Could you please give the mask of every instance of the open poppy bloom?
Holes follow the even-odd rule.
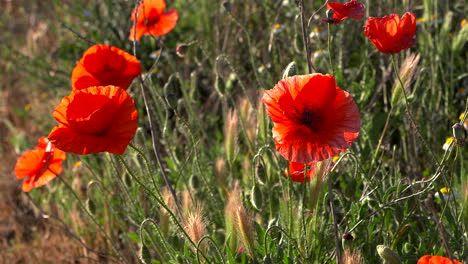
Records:
[[[453,263],[451,259],[444,257],[439,256],[435,256],[425,255],[418,260],[417,264],[464,264],[454,259],[453,261]]]
[[[277,151],[287,160],[300,163],[308,163],[314,161],[322,161],[345,151],[358,136],[360,125],[359,109],[349,94],[338,87],[332,75],[314,74],[289,77],[277,83],[273,89],[264,92],[263,99],[268,113],[274,123],[273,132]]]
[[[414,37],[416,32],[416,18],[414,14],[407,12],[401,17],[397,14],[393,14],[383,17],[369,17],[364,26],[364,34],[374,45],[381,53],[397,53],[404,49],[411,48],[416,42]]]
[[[365,13],[365,4],[361,3],[356,0],[352,0],[344,4],[333,2],[327,3],[327,10],[332,10],[334,15],[330,18],[325,19],[325,23],[326,22],[333,24],[337,24],[348,18],[350,18],[358,20],[363,18]]]
[[[65,151],[83,155],[92,153],[103,152],[107,152],[120,155],[124,153],[129,143],[136,133],[138,116],[133,98],[124,90],[115,86],[95,86],[84,89],[72,91],[70,95],[62,99],[62,103],[56,107],[53,116],[61,125],[56,126],[49,135],[49,140],[59,148]]]
[[[66,159],[66,153],[54,147],[54,145],[42,136],[38,141],[38,145],[33,150],[29,150],[23,153],[16,163],[15,172],[17,178],[22,179],[28,177],[23,183],[22,188],[24,192],[28,192],[33,188],[43,186],[53,179],[62,172],[61,162]]]
[[[141,66],[137,58],[130,54],[118,48],[107,45],[99,44],[91,47],[83,54],[83,56],[73,70],[71,79],[73,89],[84,89],[93,86],[99,86],[114,85],[126,90],[129,86],[134,78],[142,72]]]
[[[138,41],[143,35],[147,35],[158,36],[164,35],[171,31],[175,26],[177,22],[178,18],[178,12],[174,9],[164,11],[166,4],[164,0],[142,0],[136,9],[134,9],[131,15],[131,20],[136,21],[134,27],[133,25],[130,31],[129,40],[134,41]]]

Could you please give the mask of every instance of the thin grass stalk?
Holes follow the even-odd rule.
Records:
[[[118,159],[122,162],[125,167],[127,171],[135,181],[153,197],[169,214],[174,221],[177,226],[183,234],[188,240],[191,244],[191,245],[195,247],[197,246],[186,232],[177,219],[177,218],[167,205],[156,196],[154,192],[150,189],[137,178],[130,169],[128,165],[124,159],[119,155],[117,155]],[[203,253],[202,254],[203,257],[206,258]],[[182,215],[182,213],[179,214]]]
[[[78,202],[80,206],[86,213],[90,218],[92,221],[98,228],[102,233],[110,245],[112,249],[119,257],[123,262],[128,264],[129,263],[123,256],[117,248],[116,249],[112,240],[92,214],[88,209],[84,203],[82,201],[78,195],[68,183],[68,182],[64,180],[61,176],[55,173],[54,173],[65,185],[70,191],[74,197]],[[49,167],[48,169],[52,171]]]
[[[336,264],[340,264],[342,259],[341,256],[341,240],[339,234],[337,219],[336,213],[334,205],[334,197],[332,187],[333,182],[332,181],[332,175],[333,174],[329,173],[328,178],[328,186],[329,202],[330,208],[332,215],[334,229],[335,245],[335,250]]]
[[[302,34],[304,43],[304,47],[306,52],[308,71],[309,74],[313,72],[313,68],[311,60],[310,47],[310,46],[307,29],[306,24],[306,19],[304,7],[304,0],[300,0],[299,5],[301,17]]]

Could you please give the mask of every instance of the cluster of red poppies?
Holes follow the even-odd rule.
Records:
[[[273,132],[277,151],[290,162],[289,169],[285,169],[285,174],[293,181],[301,182],[308,181],[316,172],[317,162],[326,160],[345,151],[359,135],[360,117],[358,108],[348,92],[342,90],[337,86],[333,75],[310,74],[306,75],[289,77],[281,81],[272,89],[265,92],[263,98],[268,112],[274,123]],[[380,18],[369,17],[364,26],[364,34],[375,46],[378,50],[384,53],[395,53],[411,47],[415,44],[416,19],[413,13],[405,13],[402,18],[396,14]],[[352,0],[344,4],[332,2],[327,3],[328,16],[324,21],[333,24],[338,24],[348,18],[357,19],[363,19],[365,11],[365,6],[356,0]],[[309,167],[306,178],[303,172],[306,163]]]
[[[54,178],[62,171],[61,163],[66,157],[65,152],[83,155],[101,152],[107,152],[119,155],[124,153],[128,145],[136,133],[138,115],[133,98],[126,91],[135,77],[141,74],[142,70],[140,63],[136,57],[116,47],[99,44],[91,47],[86,51],[73,70],[71,79],[72,85],[72,91],[69,96],[63,98],[61,104],[54,109],[53,117],[61,124],[52,129],[47,139],[41,138],[37,147],[24,153],[17,161],[15,172],[18,179],[28,178],[23,182],[23,191],[27,192],[36,187],[42,186]],[[135,22],[130,32],[129,39],[133,41],[139,40],[144,35],[160,36],[167,33],[174,28],[178,18],[177,12],[173,10],[165,11],[165,2],[161,0],[146,0],[140,2],[138,6],[132,11],[131,20]]]

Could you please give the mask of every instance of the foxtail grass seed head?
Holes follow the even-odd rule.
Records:
[[[240,199],[241,195],[240,191],[239,182],[236,181],[232,190],[228,194],[227,201],[225,209],[225,215],[226,235],[226,239],[230,238],[229,239],[229,248],[231,253],[235,254],[237,249],[238,242],[238,238],[237,234],[238,234],[235,230],[235,223],[234,219],[236,210],[234,209],[242,205]]]
[[[328,176],[330,170],[330,166],[333,158],[330,158],[323,161],[318,161],[316,165],[316,168],[315,175],[311,175],[310,184],[310,192],[309,205],[311,210],[314,210],[317,203],[320,197],[320,194],[322,190],[323,184],[326,180]]]
[[[345,248],[342,258],[342,264],[363,264],[364,262],[364,260],[362,256],[360,251],[355,249],[356,250],[352,250],[348,248]]]
[[[244,123],[245,133],[245,137],[246,135],[248,141],[252,143],[256,142],[257,123],[256,112],[251,105],[248,100],[244,97],[240,99],[240,101],[239,106],[241,119],[242,119]]]
[[[232,164],[235,158],[238,146],[237,145],[238,130],[239,124],[239,119],[237,113],[234,109],[230,109],[227,113],[225,118],[225,122],[224,133],[225,139],[224,143],[226,156],[227,160],[230,164]]]
[[[412,80],[415,75],[420,59],[420,55],[414,53],[406,57],[401,66],[399,70],[399,75],[405,87],[405,91],[407,95],[410,90],[409,87]],[[400,102],[403,97],[402,92],[403,94],[402,88],[398,79],[399,78],[395,78],[393,88],[391,99],[391,105],[394,106]]]
[[[227,174],[226,165],[226,160],[222,157],[218,157],[215,159],[214,166],[214,173],[216,178],[216,182],[222,186],[225,186],[225,182]]]
[[[241,203],[237,208],[233,208],[234,212],[234,221],[235,227],[239,235],[240,240],[244,246],[248,254],[252,257],[254,256],[254,241],[255,233],[253,227],[253,219],[251,215]]]
[[[159,225],[163,234],[166,236],[168,235],[170,226],[170,215],[168,211],[165,208],[161,207],[160,212],[160,216]],[[167,186],[162,189],[161,195],[164,202],[172,212],[175,212],[176,208],[176,204],[170,191],[168,187]]]
[[[377,251],[380,257],[385,261],[390,264],[400,264],[401,262],[399,255],[393,251],[388,247],[384,245],[378,245],[377,247]]]
[[[182,210],[185,216],[188,216],[193,209],[193,201],[191,195],[192,192],[193,194],[193,191],[186,189],[184,189],[182,193]],[[201,209],[200,210],[201,212]]]
[[[198,244],[202,237],[206,235],[206,224],[203,219],[202,212],[202,210],[200,206],[197,206],[189,212],[186,223],[185,230],[189,236],[195,244]],[[205,246],[203,242],[200,246],[200,250],[204,250]]]

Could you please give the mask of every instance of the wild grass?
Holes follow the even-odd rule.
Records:
[[[190,1],[186,0],[168,1],[168,7],[178,9],[180,18],[174,30],[161,38],[145,37],[135,44],[127,40],[131,22],[129,18],[136,1],[52,1],[45,6],[55,15],[37,19],[28,29],[39,30],[46,25],[49,36],[39,45],[32,35],[21,45],[16,41],[3,42],[0,65],[10,77],[17,75],[21,93],[2,84],[1,94],[7,99],[1,155],[16,148],[16,155],[31,147],[38,137],[46,135],[55,124],[51,114],[61,98],[70,93],[69,77],[74,64],[92,43],[109,44],[136,54],[144,69],[141,82],[135,80],[129,91],[135,100],[140,117],[137,134],[123,156],[117,156],[105,153],[80,156],[69,154],[64,172],[55,181],[30,193],[36,209],[50,216],[49,223],[72,232],[71,240],[78,240],[84,252],[73,256],[77,261],[104,263],[336,263],[335,254],[347,248],[345,255],[358,261],[361,255],[365,263],[382,263],[375,246],[385,245],[398,255],[403,263],[414,263],[423,255],[442,255],[468,263],[468,190],[466,147],[453,141],[445,151],[442,147],[447,137],[452,135],[451,127],[467,109],[467,27],[461,24],[466,15],[465,1],[366,1],[366,17],[411,11],[419,18],[415,47],[395,55],[396,67],[403,79],[406,101],[392,65],[392,56],[379,53],[363,34],[364,20],[348,20],[328,28],[321,20],[325,16],[324,1],[305,1],[304,10],[310,44],[311,66],[314,72],[334,73],[339,87],[350,93],[360,108],[361,126],[359,138],[348,151],[335,160],[329,178],[302,184],[289,181],[283,174],[288,162],[276,152],[271,133],[272,124],[260,99],[265,89],[270,89],[282,78],[286,67],[288,73],[307,74],[308,69],[299,8],[295,1]],[[336,246],[328,186],[332,188],[334,211],[341,243]],[[33,11],[24,3],[11,9],[22,14]],[[405,58],[419,56],[419,63],[404,67]],[[2,20],[2,26],[10,26],[20,19],[13,16]],[[167,189],[164,173],[176,194],[177,202]],[[176,54],[176,46],[186,44],[183,56]],[[157,162],[154,147],[161,154],[161,162]],[[444,187],[451,189],[446,195],[439,190]],[[147,98],[148,112],[145,106],[143,90]],[[3,164],[12,170],[14,163]],[[44,233],[35,240],[46,239]],[[13,249],[16,242],[8,241]],[[24,107],[32,104],[32,111]]]

